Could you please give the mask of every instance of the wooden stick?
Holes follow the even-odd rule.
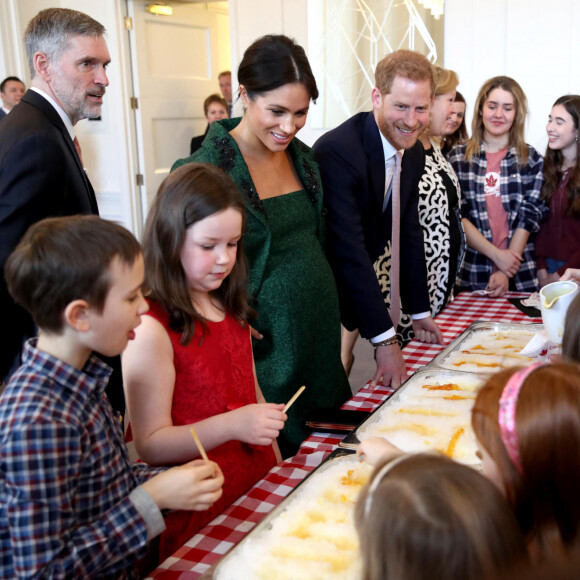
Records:
[[[209,461],[209,459],[205,450],[194,428],[192,427],[191,426],[190,431],[192,436],[201,454],[201,455],[205,461]]]
[[[284,408],[282,412],[286,413],[290,407],[295,401],[302,393],[305,389],[307,387],[303,386],[298,389],[298,390],[288,402]]]

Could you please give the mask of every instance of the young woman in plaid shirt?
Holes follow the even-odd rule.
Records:
[[[450,161],[460,181],[462,192],[462,218],[468,245],[464,262],[458,281],[459,290],[489,290],[492,297],[501,296],[510,289],[522,291],[533,291],[537,289],[537,281],[533,237],[548,211],[540,197],[543,180],[543,160],[536,150],[524,142],[524,125],[527,112],[527,99],[519,84],[509,77],[501,76],[488,80],[481,88],[476,102],[471,137],[468,142],[453,149],[450,154]]]

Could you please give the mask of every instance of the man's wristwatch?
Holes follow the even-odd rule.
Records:
[[[398,339],[396,335],[392,337],[379,342],[373,343],[372,342],[373,347],[388,346],[396,344],[398,344]]]

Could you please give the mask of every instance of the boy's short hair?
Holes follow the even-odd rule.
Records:
[[[130,232],[120,225],[92,215],[51,218],[40,221],[30,227],[6,263],[5,273],[8,289],[14,300],[29,312],[40,329],[53,333],[61,333],[64,325],[63,312],[68,304],[77,299],[83,299],[98,312],[102,312],[112,282],[109,273],[110,264],[116,256],[124,264],[131,266],[142,252],[140,244]]]

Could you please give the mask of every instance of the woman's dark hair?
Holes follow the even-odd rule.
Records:
[[[30,313],[39,328],[50,333],[61,334],[65,325],[63,312],[69,303],[78,299],[85,300],[99,315],[103,311],[108,294],[113,282],[111,275],[111,265],[114,259],[124,266],[132,266],[141,254],[141,247],[133,235],[122,226],[93,215],[79,215],[45,219],[31,226],[7,261],[5,268],[5,275],[8,289],[14,299]]]
[[[561,150],[554,150],[547,147],[546,153],[544,159],[544,169],[545,181],[542,190],[541,196],[544,202],[549,205],[552,197],[557,189],[563,174],[562,170],[563,160],[563,156]],[[568,204],[568,213],[573,216],[580,216],[580,141],[576,140],[576,165],[572,168],[568,181],[567,188],[569,193]],[[566,95],[557,99],[553,106],[562,105],[572,118],[576,129],[580,127],[580,95]]]
[[[182,333],[180,343],[187,346],[194,337],[196,322],[202,326],[202,337],[207,328],[204,318],[196,311],[193,305],[185,273],[181,261],[181,253],[188,228],[203,219],[231,208],[242,214],[242,233],[245,228],[245,210],[240,192],[229,176],[215,166],[198,163],[188,163],[168,175],[163,181],[157,193],[147,219],[143,241],[145,268],[144,292],[161,305],[170,316],[170,329]],[[241,324],[253,320],[257,313],[248,305],[245,287],[246,279],[246,267],[241,238],[238,243],[236,262],[230,274],[212,294],[216,296],[226,312],[235,317]]]
[[[238,81],[246,90],[251,100],[258,95],[271,91],[287,84],[298,83],[304,85],[312,100],[316,101],[319,95],[315,79],[304,49],[292,39],[283,35],[266,35],[256,40],[245,52],[242,60],[238,69]]]

